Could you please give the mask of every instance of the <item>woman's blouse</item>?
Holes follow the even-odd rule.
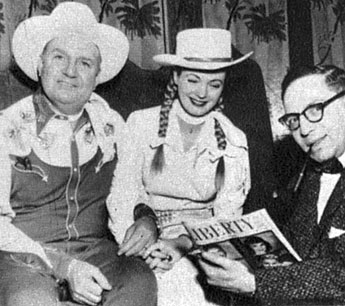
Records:
[[[244,133],[233,125],[224,115],[218,112],[212,112],[207,118],[194,145],[185,153],[178,121],[177,112],[179,105],[176,100],[169,114],[169,120],[166,138],[158,137],[160,106],[138,111],[131,114],[127,121],[127,126],[132,139],[124,169],[116,169],[112,189],[107,202],[110,217],[110,227],[118,241],[121,241],[126,230],[133,221],[133,209],[139,203],[145,203],[157,212],[201,210],[211,208],[215,217],[230,218],[242,214],[242,207],[250,188],[250,178],[247,143]],[[151,163],[156,150],[162,144],[164,148],[164,167],[160,173],[152,174],[151,169]],[[218,162],[221,157],[224,157],[225,167],[225,178],[224,185],[218,193],[215,184],[215,175]],[[218,149],[214,128],[216,118],[218,120],[226,136],[227,145],[225,150]]]

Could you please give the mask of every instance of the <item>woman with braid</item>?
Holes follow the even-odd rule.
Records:
[[[198,271],[186,253],[192,248],[192,242],[182,224],[183,221],[208,219],[214,216],[222,218],[232,218],[242,214],[242,207],[250,187],[250,179],[247,143],[244,133],[232,124],[222,113],[222,95],[227,68],[247,58],[250,54],[236,60],[231,59],[231,35],[229,31],[218,29],[188,29],[177,34],[177,55],[163,54],[155,56],[154,60],[160,64],[173,66],[174,70],[166,89],[165,98],[161,106],[133,112],[129,117],[127,123],[131,136],[132,147],[127,156],[127,170],[116,169],[111,193],[108,199],[108,207],[111,215],[110,226],[117,240],[122,241],[119,254],[142,256],[156,273],[158,281],[158,306],[172,305],[176,306],[189,305],[217,305],[206,299],[203,289],[197,280]],[[134,227],[130,225],[139,217],[141,204],[146,204],[155,211],[159,238],[157,243],[142,245],[140,235],[133,237]]]

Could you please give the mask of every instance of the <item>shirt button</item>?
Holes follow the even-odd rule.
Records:
[[[73,171],[76,172],[77,172],[77,168],[74,168]]]
[[[73,202],[74,198],[73,195],[72,197],[71,195],[70,200],[72,200]]]
[[[72,224],[70,224],[69,223],[68,228],[72,228]]]

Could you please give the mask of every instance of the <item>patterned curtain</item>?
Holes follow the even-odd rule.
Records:
[[[289,52],[299,51],[289,46],[288,27],[287,0],[226,0],[210,1],[205,0],[203,6],[204,27],[230,28],[233,38],[233,44],[243,53],[254,50],[253,58],[257,61],[261,68],[264,76],[272,125],[273,137],[276,140],[286,135],[289,132],[276,121],[283,112],[280,94],[280,84],[290,64],[289,59]],[[310,0],[310,12],[312,23],[313,63],[334,64],[344,68],[345,54],[345,0]],[[300,41],[301,46],[304,41]]]
[[[168,30],[165,25],[167,21],[166,13],[167,11],[167,1],[163,0],[82,0],[73,2],[80,2],[88,5],[93,11],[100,22],[114,26],[124,32],[127,36],[131,45],[129,59],[140,67],[148,69],[155,69],[159,67],[152,62],[152,55],[165,52],[169,49]],[[15,66],[11,52],[11,40],[14,30],[20,21],[32,16],[39,15],[47,15],[54,9],[56,5],[65,0],[0,0],[0,108],[6,107],[31,92],[32,83],[25,76],[13,77],[13,71],[15,72],[19,69]]]
[[[159,68],[152,60],[152,56],[158,53],[170,52],[174,50],[176,33],[182,29],[196,27],[214,27],[228,29],[232,32],[233,43],[242,54],[254,50],[252,58],[257,61],[263,72],[267,94],[274,140],[280,139],[289,132],[277,122],[277,118],[283,113],[283,109],[280,97],[280,84],[290,64],[291,55],[299,54],[298,46],[289,45],[288,24],[289,19],[287,6],[289,1],[294,1],[298,4],[295,0],[81,0],[81,2],[89,5],[101,22],[115,26],[124,32],[130,41],[130,60],[144,69],[155,69]],[[0,0],[0,98],[2,107],[10,104],[17,100],[19,94],[26,90],[22,84],[9,73],[9,69],[14,65],[10,50],[12,33],[20,21],[31,16],[50,13],[55,6],[64,0]],[[345,59],[345,0],[298,0],[307,1],[311,6],[309,12],[312,22],[313,63],[335,64],[344,67]]]
[[[286,1],[277,0],[245,1],[234,1],[223,0],[219,1],[206,1],[204,5],[204,15],[205,27],[217,27],[230,29],[232,36],[232,42],[242,54],[250,51],[254,51],[252,58],[256,60],[261,67],[264,77],[274,139],[286,133],[285,129],[277,122],[277,118],[281,115],[283,111],[280,96],[280,84],[283,77],[289,64],[287,36],[287,30]]]
[[[328,0],[321,1],[313,0],[311,4],[311,9],[313,29],[313,38],[314,60],[316,64],[320,63],[325,64],[334,64],[341,67],[344,67],[345,61],[345,54],[344,50],[345,40],[345,0],[340,0],[336,1]]]

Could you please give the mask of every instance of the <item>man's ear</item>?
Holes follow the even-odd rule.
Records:
[[[100,83],[100,74],[99,72],[95,79],[95,81],[94,90]]]
[[[40,56],[38,62],[37,67],[37,71],[38,79],[42,74],[43,62],[42,57],[43,56]]]

